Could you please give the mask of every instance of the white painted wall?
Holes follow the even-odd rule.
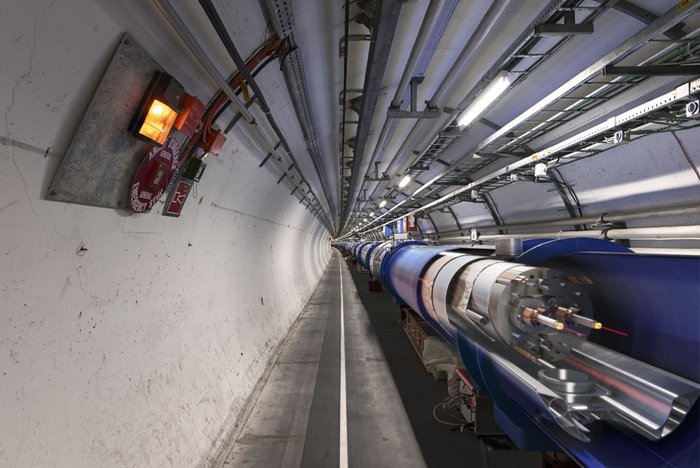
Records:
[[[0,137],[0,409],[0,467],[50,466],[194,466],[213,454],[226,430],[230,430],[274,350],[315,287],[330,257],[325,231],[270,172],[258,168],[259,157],[231,136],[220,158],[211,161],[195,199],[190,199],[180,220],[157,215],[127,216],[110,210],[44,201],[44,193],[123,30],[99,6],[88,0],[31,0],[0,3]]]

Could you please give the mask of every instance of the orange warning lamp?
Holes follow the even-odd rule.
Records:
[[[162,145],[167,137],[174,122],[178,114],[176,111],[157,99],[153,99],[144,121],[141,127],[138,131],[139,134]]]
[[[171,76],[163,72],[157,72],[142,99],[137,112],[130,123],[129,130],[138,138],[160,145],[164,143],[180,111],[180,101],[184,93],[183,86]]]

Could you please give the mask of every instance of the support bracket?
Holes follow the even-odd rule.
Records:
[[[389,176],[384,173],[380,176],[379,173],[379,166],[382,162],[375,162],[374,165],[375,166],[374,171],[374,177],[365,176],[365,181],[371,181],[376,182],[383,181],[387,181],[389,180]],[[365,199],[366,197],[366,189],[365,191]]]
[[[418,85],[424,81],[424,77],[415,76],[410,79],[410,111],[401,110],[397,107],[389,107],[387,114],[387,118],[436,118],[440,117],[440,110],[436,107],[432,107],[428,106],[425,111],[417,111],[417,93]]]
[[[594,30],[594,24],[589,22],[583,23],[576,23],[574,11],[564,11],[564,24],[552,24],[546,23],[535,26],[534,32],[536,36],[565,36],[585,34],[593,34]]]

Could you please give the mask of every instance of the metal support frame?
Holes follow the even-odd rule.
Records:
[[[357,197],[359,186],[362,181],[360,174],[366,173],[362,169],[365,158],[365,148],[374,112],[380,93],[381,87],[401,9],[401,2],[397,0],[378,0],[378,4],[372,32],[373,40],[370,47],[368,62],[363,88],[364,92],[360,116],[360,122],[357,132],[349,192],[345,203],[341,226],[343,230],[347,224],[347,220]]]
[[[230,100],[232,104],[240,113],[254,141],[266,152],[276,153],[266,134],[262,130],[252,115],[238,97],[207,54],[172,4],[170,0],[152,0],[162,15],[203,69],[217,84],[221,90]],[[286,169],[283,164],[279,164],[280,169],[289,176],[293,184],[300,188],[299,192],[302,199],[309,195],[317,201],[316,195],[309,189],[308,195],[301,187],[303,181],[297,181]],[[330,219],[323,210],[317,218],[332,232],[332,225]]]
[[[421,76],[425,74],[440,37],[447,27],[458,4],[459,0],[430,0],[422,22],[398,86],[397,86],[390,106],[394,108],[404,108],[406,88],[412,76]],[[371,163],[378,160],[382,160],[388,144],[391,140],[399,124],[397,120],[386,118],[383,125],[377,142],[370,158]]]
[[[493,198],[489,193],[482,193],[480,194],[484,204],[491,215],[496,225],[501,225],[505,224],[503,219]],[[498,230],[499,234],[503,234],[507,231],[502,230]]]
[[[672,8],[642,29],[620,45],[575,76],[505,125],[498,131],[489,136],[479,144],[476,152],[483,151],[488,145],[505,136],[518,126],[584,83],[597,76],[601,73],[604,67],[617,62],[642,47],[650,40],[684,20],[700,8],[700,4],[690,4],[683,9]]]
[[[682,75],[695,76],[700,75],[700,65],[648,65],[644,66],[607,66],[602,69],[602,76],[684,76]]]
[[[272,157],[272,153],[268,153],[266,157],[260,162],[259,167],[262,168],[268,160]]]
[[[457,226],[458,230],[462,230],[462,226],[460,222],[459,223],[459,218],[457,217],[455,212],[452,206],[448,206],[447,209],[449,213],[450,213],[454,221],[456,226]]]
[[[615,129],[619,129],[623,125],[637,121],[650,113],[686,100],[692,95],[700,93],[700,78],[687,83],[671,91],[622,113],[612,117],[604,122],[565,140],[522,159],[503,168],[497,170],[481,178],[426,204],[401,215],[415,214],[429,209],[463,193],[487,185],[495,180],[501,180],[508,174],[536,163],[551,159],[570,147],[594,140],[599,141],[601,136]],[[386,225],[394,221],[386,221]]]
[[[348,34],[342,36],[339,40],[339,57],[345,57],[347,53],[347,47],[348,41],[371,41],[371,34]]]
[[[374,177],[367,176],[365,177],[365,181],[385,181],[389,180],[389,176],[385,174],[379,175],[379,166],[382,162],[375,162]],[[365,190],[365,199],[366,197],[366,188]]]
[[[482,91],[489,81],[489,77],[494,76],[505,67],[512,65],[515,55],[527,50],[533,40],[535,26],[550,20],[556,16],[567,0],[551,0],[538,17],[534,19],[518,38],[499,58],[493,66],[484,75],[482,79],[463,100],[460,107],[471,101]],[[432,141],[416,160],[423,158],[427,155],[436,158],[450,145],[451,141],[459,137],[462,133],[449,131],[450,127],[454,129],[456,117],[461,113],[461,109],[450,109],[451,118],[447,122],[435,135]],[[504,4],[497,7],[494,1],[492,8],[494,15],[491,21],[495,21],[495,18],[508,6]],[[440,178],[454,171],[457,165],[449,165],[436,179]],[[436,100],[445,84],[443,83],[430,101]],[[545,55],[533,66],[537,66],[545,60]],[[477,32],[473,37],[482,38],[483,34]],[[565,37],[555,49],[569,39]],[[466,51],[471,48],[468,43],[466,50],[461,53],[469,55]],[[479,43],[478,38],[473,47],[477,47]],[[406,168],[402,168],[397,172],[404,172]],[[414,164],[410,161],[406,167]],[[398,152],[403,152],[403,147]]]
[[[594,26],[592,22],[576,23],[575,15],[574,11],[569,10],[564,12],[564,24],[558,24],[557,23],[551,24],[547,23],[538,25],[535,28],[535,36],[563,36],[586,34],[593,34],[594,30]]]
[[[292,103],[300,125],[309,154],[320,181],[322,190],[330,209],[330,220],[337,229],[337,205],[335,205],[326,170],[322,160],[321,151],[319,147],[317,133],[306,86],[305,73],[301,53],[298,48],[294,47],[282,62],[282,69],[286,85],[290,95]],[[286,37],[290,35],[294,25],[293,13],[290,5],[286,5],[284,9],[275,8],[272,0],[265,0],[265,5],[268,17],[273,18],[272,24],[279,37]],[[286,15],[282,19],[280,15]]]
[[[442,115],[438,108],[432,108],[428,107],[426,111],[417,111],[417,93],[418,85],[424,81],[424,77],[413,76],[410,81],[410,111],[399,110],[401,108],[390,106],[387,112],[387,118],[438,118]]]
[[[563,202],[567,212],[571,218],[577,218],[582,216],[582,209],[572,186],[565,182],[560,172],[554,168],[550,168],[548,171],[548,176],[555,190],[556,190]],[[585,229],[585,225],[577,224],[573,226],[576,231]]]

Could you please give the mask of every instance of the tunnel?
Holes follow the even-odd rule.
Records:
[[[700,455],[700,135],[700,2],[671,0],[6,0],[0,4],[0,320],[0,467],[116,467],[433,467],[699,466]]]

